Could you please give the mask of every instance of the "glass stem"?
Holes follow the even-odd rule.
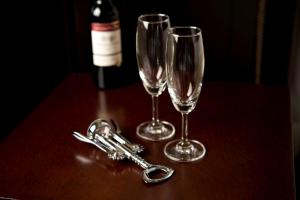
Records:
[[[182,134],[181,138],[182,142],[183,145],[187,145],[189,144],[188,139],[188,114],[186,113],[181,113],[182,115]]]
[[[158,96],[152,95],[152,125],[155,126],[159,125],[158,110]]]

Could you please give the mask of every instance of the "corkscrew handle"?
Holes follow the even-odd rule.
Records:
[[[160,165],[153,165],[143,171],[143,179],[145,183],[158,183],[166,180],[171,177],[174,172],[174,170],[168,167]],[[152,178],[151,179],[150,174],[154,172],[156,173],[154,174],[160,174],[161,176],[157,178]]]
[[[143,179],[145,183],[158,183],[166,180],[171,177],[174,172],[174,170],[168,167],[161,165],[154,165],[149,163],[139,156],[129,151],[125,148],[124,147],[125,154],[133,161],[144,169],[143,174]],[[156,174],[156,178],[151,178],[151,174]]]

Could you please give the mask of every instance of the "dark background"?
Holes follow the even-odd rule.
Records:
[[[119,11],[122,30],[122,39],[124,67],[129,83],[139,81],[135,56],[135,32],[137,17],[144,13],[159,12],[168,14],[171,19],[171,25],[190,25],[199,26],[203,31],[203,36],[206,60],[205,67],[205,79],[211,81],[234,81],[250,83],[271,84],[279,84],[288,85],[289,62],[291,51],[293,27],[297,0],[287,0],[283,1],[271,0],[187,0],[183,1],[169,0],[141,0],[137,1],[113,0]],[[19,123],[71,72],[89,72],[91,63],[91,53],[89,15],[91,0],[63,0],[41,1],[24,1],[17,0],[9,2],[5,0],[1,6],[1,72],[0,76],[1,94],[1,105],[2,122],[0,128],[0,140],[6,137],[15,127]],[[260,2],[265,2],[264,17],[261,17]],[[261,58],[260,74],[256,73],[257,62]],[[262,41],[262,48],[258,50],[258,41]],[[259,31],[259,23],[262,23],[263,31]]]
[[[1,68],[1,87],[2,95],[1,112],[5,119],[0,128],[0,136],[5,137],[41,100],[69,73],[75,71],[89,71],[91,63],[90,31],[89,16],[91,0],[53,0],[49,2],[32,2],[15,0],[1,8],[8,10],[7,14],[1,17],[3,35],[1,45]],[[137,18],[140,14],[152,12],[161,12],[170,15],[172,25],[192,25],[199,26],[203,31],[206,61],[205,79],[220,81],[235,81],[255,83],[255,72],[257,33],[258,1],[248,0],[244,1],[232,0],[189,0],[183,1],[163,0],[143,0],[134,2],[121,0],[113,0],[119,11],[122,29],[124,66],[126,74],[132,82],[138,81],[135,53],[135,31]],[[295,0],[288,0],[284,2],[267,0],[265,12],[263,50],[261,73],[261,82],[268,84],[287,84],[287,79],[293,20],[295,9]]]

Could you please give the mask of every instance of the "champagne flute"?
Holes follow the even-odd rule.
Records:
[[[165,89],[166,83],[165,55],[167,32],[170,25],[170,21],[168,16],[164,14],[145,14],[138,17],[136,36],[136,56],[139,69],[139,74],[145,89],[152,97],[152,120],[140,124],[137,128],[137,135],[145,140],[156,141],[164,140],[172,137],[175,132],[175,127],[171,123],[164,121],[160,121],[158,115],[158,97]]]
[[[203,144],[198,141],[188,139],[188,115],[195,107],[199,97],[201,90],[204,71],[204,50],[201,29],[197,27],[186,26],[184,27],[174,27],[169,29],[167,41],[166,59],[167,73],[167,84],[169,93],[173,104],[177,111],[181,112],[182,118],[182,134],[181,138],[167,143],[164,149],[164,154],[172,160],[180,162],[189,162],[201,159],[205,154],[206,150]]]

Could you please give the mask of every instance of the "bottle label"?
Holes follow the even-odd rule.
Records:
[[[120,25],[119,21],[114,21],[116,22],[108,23],[92,23],[91,26],[92,52],[93,50],[93,64],[96,66],[102,67],[115,66],[120,66],[122,62],[121,41],[121,36]]]

